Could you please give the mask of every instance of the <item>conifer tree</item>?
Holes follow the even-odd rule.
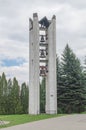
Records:
[[[11,93],[11,97],[12,105],[11,103],[12,107],[12,113],[14,114],[18,114],[19,113],[18,106],[19,104],[20,106],[20,85],[19,87],[18,82],[14,76],[13,81],[13,83]],[[21,111],[21,110],[20,109],[20,111]]]
[[[26,83],[22,83],[21,88],[21,100],[22,112],[23,113],[27,114],[28,112],[28,92],[29,94],[28,89],[28,85],[27,87]]]
[[[10,78],[7,83],[7,97],[6,101],[7,99],[6,106],[6,114],[13,114],[12,111],[12,105],[13,103],[11,95],[12,97],[11,93],[13,84],[12,86],[12,80]]]
[[[40,86],[40,109],[41,113],[44,113],[45,111],[45,101],[46,103],[45,99],[46,101],[45,96],[46,94],[45,81],[47,79],[43,78]]]
[[[3,72],[1,77],[0,84],[0,96],[1,94],[0,103],[0,109],[1,113],[0,114],[5,114],[6,112],[6,107],[4,106],[6,106],[7,92],[7,82],[6,77],[4,72]]]
[[[0,115],[2,112],[1,107],[2,109],[1,105],[2,101],[2,90],[1,79],[1,75],[0,78]]]
[[[61,71],[60,81],[61,80],[59,85],[58,86],[58,107],[61,108],[62,111],[68,113],[76,112],[80,112],[83,111],[84,107],[83,103],[86,101],[84,91],[84,86],[82,81],[83,77],[81,65],[79,60],[75,55],[68,45],[67,44],[65,48],[62,56],[61,69],[62,73]]]

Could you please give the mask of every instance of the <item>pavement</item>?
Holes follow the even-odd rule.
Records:
[[[37,121],[29,123],[18,125],[6,128],[2,128],[1,130],[86,130],[86,114],[73,114],[75,115],[61,116],[63,117],[53,118],[47,119],[39,121]]]

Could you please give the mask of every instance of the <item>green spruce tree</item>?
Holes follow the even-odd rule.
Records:
[[[11,103],[12,109],[12,114],[17,114],[21,113],[22,110],[20,102],[20,87],[18,83],[18,82],[14,76],[13,83],[11,93],[11,97],[12,105]]]
[[[61,61],[61,71],[60,80],[61,80],[59,85],[58,86],[58,107],[62,109],[60,110],[65,113],[80,112],[85,109],[83,104],[85,100],[84,88],[82,80],[83,78],[82,74],[82,70],[81,65],[79,60],[75,55],[68,45],[69,44],[67,44],[64,50]]]
[[[6,110],[6,114],[13,114],[12,111],[12,104],[13,104],[11,92],[12,90],[12,85],[13,87],[12,82],[12,80],[10,78],[7,83],[7,97]]]
[[[6,110],[7,96],[7,82],[6,77],[4,72],[3,72],[1,77],[0,84],[0,97],[1,95],[0,102],[0,111],[1,113],[0,114],[6,114]]]
[[[27,114],[28,112],[28,93],[29,95],[28,89],[28,85],[27,87],[26,83],[22,83],[21,88],[21,97],[20,95],[21,99],[22,111],[22,113]]]
[[[43,78],[40,86],[40,109],[41,113],[44,113],[45,111],[45,102],[46,98],[45,100],[46,91],[45,84],[46,80],[47,79]]]

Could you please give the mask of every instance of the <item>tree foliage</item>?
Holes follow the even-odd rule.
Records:
[[[28,94],[29,94],[28,90],[29,92],[28,87],[26,84],[27,83],[23,83],[21,86],[21,97],[20,95],[22,108],[22,113],[26,113],[24,114],[28,113]]]
[[[17,80],[14,76],[13,81],[11,79],[7,80],[5,74],[3,73],[1,77],[0,75],[0,114],[14,114],[27,113],[28,105],[28,87],[24,82],[20,87]],[[24,88],[24,90],[22,93],[22,89]],[[24,91],[24,95],[22,94]],[[22,100],[23,98],[23,102]]]
[[[67,44],[63,52],[61,60],[57,57],[56,61],[57,65],[56,72],[57,70],[57,101],[58,113],[70,113],[86,111],[86,59],[85,57],[85,61],[83,69],[79,60],[76,56],[71,49],[68,44]],[[9,79],[7,81],[5,73],[1,73],[3,74],[0,77],[0,114],[15,114],[28,113],[28,102],[29,87],[25,84],[27,83],[22,83],[21,86],[19,84],[16,78],[14,76],[13,80]],[[40,111],[44,113],[45,112],[46,92],[46,86],[45,82],[46,78],[43,78],[40,85]]]
[[[45,98],[46,92],[45,88],[46,90],[45,86],[46,88],[45,84],[46,80],[45,82],[45,78],[43,78],[40,86],[40,109],[41,113],[44,113],[45,111],[45,101],[46,99]]]
[[[58,88],[57,86],[58,90],[58,107],[59,112],[70,113],[75,112],[79,112],[84,111],[85,107],[86,99],[85,92],[86,94],[85,88],[85,84],[84,77],[81,65],[79,60],[75,55],[68,45],[66,45],[66,46],[63,53],[61,61],[61,66],[60,64],[61,71],[59,72],[58,70],[57,74],[58,72]]]

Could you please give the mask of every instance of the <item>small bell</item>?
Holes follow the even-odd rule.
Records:
[[[43,30],[45,30],[45,26],[41,24],[41,25],[40,29]]]
[[[46,41],[48,39],[48,35],[46,35]]]
[[[46,73],[48,73],[48,65],[46,65]]]
[[[48,49],[46,49],[46,55],[48,55]]]
[[[40,58],[45,58],[45,54],[44,50],[40,50]]]
[[[45,67],[44,66],[40,66],[40,76],[46,76]]]
[[[44,37],[45,36],[41,35],[41,41],[39,42],[45,42]]]

